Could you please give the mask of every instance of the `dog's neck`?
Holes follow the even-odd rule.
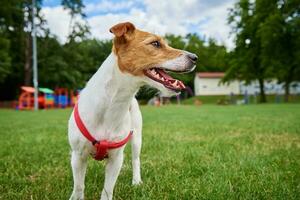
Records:
[[[141,85],[141,81],[138,78],[126,73],[121,72],[117,63],[117,58],[112,52],[89,81],[81,93],[79,100],[79,109],[83,119],[89,129],[93,129],[101,126],[107,134],[114,131],[122,131],[122,124],[129,110],[130,105],[134,96]],[[98,130],[90,130],[94,132]],[[131,123],[129,121],[124,123]]]

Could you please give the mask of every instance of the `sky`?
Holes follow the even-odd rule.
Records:
[[[110,39],[114,36],[108,31],[112,26],[120,22],[130,21],[139,29],[151,32],[159,35],[163,35],[170,33],[183,36],[189,33],[196,33],[202,37],[209,38],[214,38],[219,44],[223,44],[229,49],[233,48],[233,41],[230,35],[230,28],[227,23],[228,8],[233,7],[235,0],[126,0],[83,0],[85,7],[84,11],[87,16],[86,20],[91,29],[91,36],[100,39]],[[66,40],[70,18],[68,11],[64,10],[60,4],[61,0],[43,0],[42,13],[47,21],[51,32],[57,36],[63,44]],[[78,21],[83,20],[78,18]]]

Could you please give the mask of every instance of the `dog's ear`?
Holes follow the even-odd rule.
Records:
[[[120,23],[116,25],[109,29],[111,30],[108,30],[112,33],[117,37],[122,37],[124,36],[127,40],[128,36],[129,36],[134,32],[135,28],[135,27],[132,23],[128,22],[124,22],[126,23]]]

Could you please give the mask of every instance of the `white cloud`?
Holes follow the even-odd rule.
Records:
[[[167,28],[164,24],[160,23],[159,19],[157,18],[153,18],[149,19],[147,14],[141,10],[139,9],[132,9],[129,13],[111,14],[95,16],[88,19],[88,22],[91,28],[92,35],[100,39],[108,39],[112,38],[112,34],[108,30],[114,25],[120,22],[129,21],[135,24],[135,26],[139,28],[144,30],[153,32],[162,35],[168,32]],[[177,31],[178,35],[180,31]]]
[[[104,1],[100,1],[97,3],[93,3],[87,4],[84,11],[87,13],[96,12],[101,12],[118,11],[124,9],[129,9],[134,5],[134,1],[129,1],[117,2],[115,3],[111,1],[107,0],[102,0]]]
[[[201,33],[207,36],[214,38],[220,43],[225,44],[231,50],[234,46],[232,38],[230,36],[230,28],[227,22],[228,9],[233,6],[232,5],[232,4],[233,3],[229,2],[221,6],[210,9],[206,12],[204,12],[204,15],[208,17],[210,20],[200,26],[199,25],[200,30],[200,34]]]
[[[109,28],[117,23],[127,21],[131,21],[139,28],[162,35],[169,33],[184,35],[190,32],[195,32],[201,35],[214,38],[220,43],[225,43],[227,47],[231,48],[233,47],[233,43],[229,36],[229,32],[230,30],[226,22],[228,12],[227,9],[233,5],[234,0],[167,0],[146,0],[143,2],[144,8],[136,6],[137,0],[118,2],[114,3],[108,0],[104,0],[97,4],[93,3],[86,5],[86,13],[93,13],[92,17],[86,18],[91,28],[92,36],[101,39],[111,39],[113,34],[109,33]],[[63,10],[61,6],[56,7],[51,7],[43,8],[42,10],[48,22],[51,31],[59,37],[62,42],[66,41],[66,36],[68,33],[68,26],[70,19],[67,11]],[[130,12],[120,12],[126,8]],[[97,15],[97,12],[103,13]]]
[[[48,26],[50,29],[51,33],[55,34],[62,43],[64,43],[68,34],[69,29],[70,17],[70,16],[67,11],[62,8],[62,6],[58,6],[56,7],[43,7],[41,11],[47,21]]]
[[[68,11],[64,9],[63,8],[62,6],[58,6],[56,7],[43,7],[41,11],[42,14],[45,18],[47,22],[47,25],[50,30],[52,34],[56,35],[61,43],[65,43],[67,39],[67,37],[69,33],[69,29],[71,17]],[[82,23],[84,22],[79,16],[74,19],[73,18],[72,25],[76,22]]]
[[[233,6],[233,0],[189,0],[158,1],[149,0],[145,0],[146,7],[146,11],[149,19],[157,18],[160,24],[165,25],[167,32],[184,35],[186,33],[195,31],[199,34],[214,38],[220,43],[225,43],[227,47],[232,48],[232,41],[229,37],[229,33],[230,29],[227,23],[228,8]],[[190,25],[194,27],[194,30],[189,29]]]

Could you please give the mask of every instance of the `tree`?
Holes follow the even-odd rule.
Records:
[[[299,43],[300,35],[300,1],[298,0],[280,1],[276,1],[274,0],[268,3],[272,5],[272,9],[265,21],[258,31],[261,36],[262,52],[261,51],[262,62],[267,65],[273,68],[274,77],[278,78],[278,81],[284,83],[285,93],[285,101],[287,102],[289,98],[290,92],[290,86],[293,81],[299,80],[300,64],[299,54],[300,50],[300,41]]]
[[[248,83],[254,80],[258,80],[260,87],[260,101],[265,103],[266,99],[264,89],[264,81],[268,78],[277,78],[279,82],[283,82],[285,89],[285,100],[288,100],[290,84],[295,80],[299,80],[299,46],[299,37],[300,0],[294,0],[283,1],[279,0],[257,0],[251,4],[249,0],[240,0],[229,12],[229,21],[236,38],[235,42],[236,46],[235,50],[231,53],[231,66],[227,71],[226,75],[223,81],[229,81],[233,79],[241,79]]]
[[[5,0],[1,2],[0,13],[0,37],[1,52],[1,56],[7,58],[3,60],[1,68],[2,73],[2,78],[0,88],[3,92],[8,98],[12,98],[14,96],[17,89],[20,85],[32,85],[32,59],[31,50],[32,52],[31,41],[32,13],[31,12],[32,9],[31,0]],[[41,0],[37,0],[37,26],[39,29],[39,33],[43,34],[45,21],[40,15]],[[10,55],[8,57],[4,55]]]
[[[24,51],[24,18],[23,1],[19,0],[5,0],[1,2],[0,11],[0,29],[1,51],[2,56],[0,56],[4,58],[4,65],[1,66],[1,71],[5,72],[1,76],[2,80],[0,82],[0,91],[1,89],[0,98],[3,99],[9,99],[13,98],[16,94],[16,89],[21,83],[24,79],[23,75],[24,73],[24,62],[25,58]]]
[[[4,33],[1,33],[2,31],[1,29],[0,31],[0,83],[3,82],[6,77],[11,71],[11,58],[9,54],[10,42],[4,35]]]
[[[223,45],[218,45],[216,41],[215,40],[210,38],[208,41],[208,43],[202,51],[203,51],[203,56],[201,56],[201,52],[199,52],[200,56],[205,59],[200,60],[201,65],[199,70],[202,71],[217,72],[221,72],[225,71],[228,67],[228,53],[225,46]]]
[[[99,41],[95,39],[86,40],[79,42],[70,42],[63,45],[59,43],[55,37],[49,35],[43,38],[39,38],[38,44],[39,44],[38,48],[44,51],[40,51],[39,58],[39,71],[40,85],[43,86],[52,88],[61,87],[66,87],[72,89],[85,87],[84,86],[87,80],[97,71],[101,64],[111,52],[112,46],[112,41]]]
[[[258,33],[258,29],[261,24],[265,21],[266,15],[270,9],[268,5],[263,5],[266,3],[261,0],[261,4],[250,3],[249,0],[241,0],[235,4],[234,8],[230,9],[228,21],[231,26],[233,31],[236,35],[235,36],[235,42],[236,46],[234,51],[231,55],[230,67],[227,71],[223,81],[227,82],[233,79],[237,79],[244,80],[247,84],[254,80],[258,80],[260,88],[260,102],[266,102],[266,99],[264,87],[264,83],[265,79],[269,77],[269,70],[267,66],[262,63],[260,55],[261,53],[261,39]]]

